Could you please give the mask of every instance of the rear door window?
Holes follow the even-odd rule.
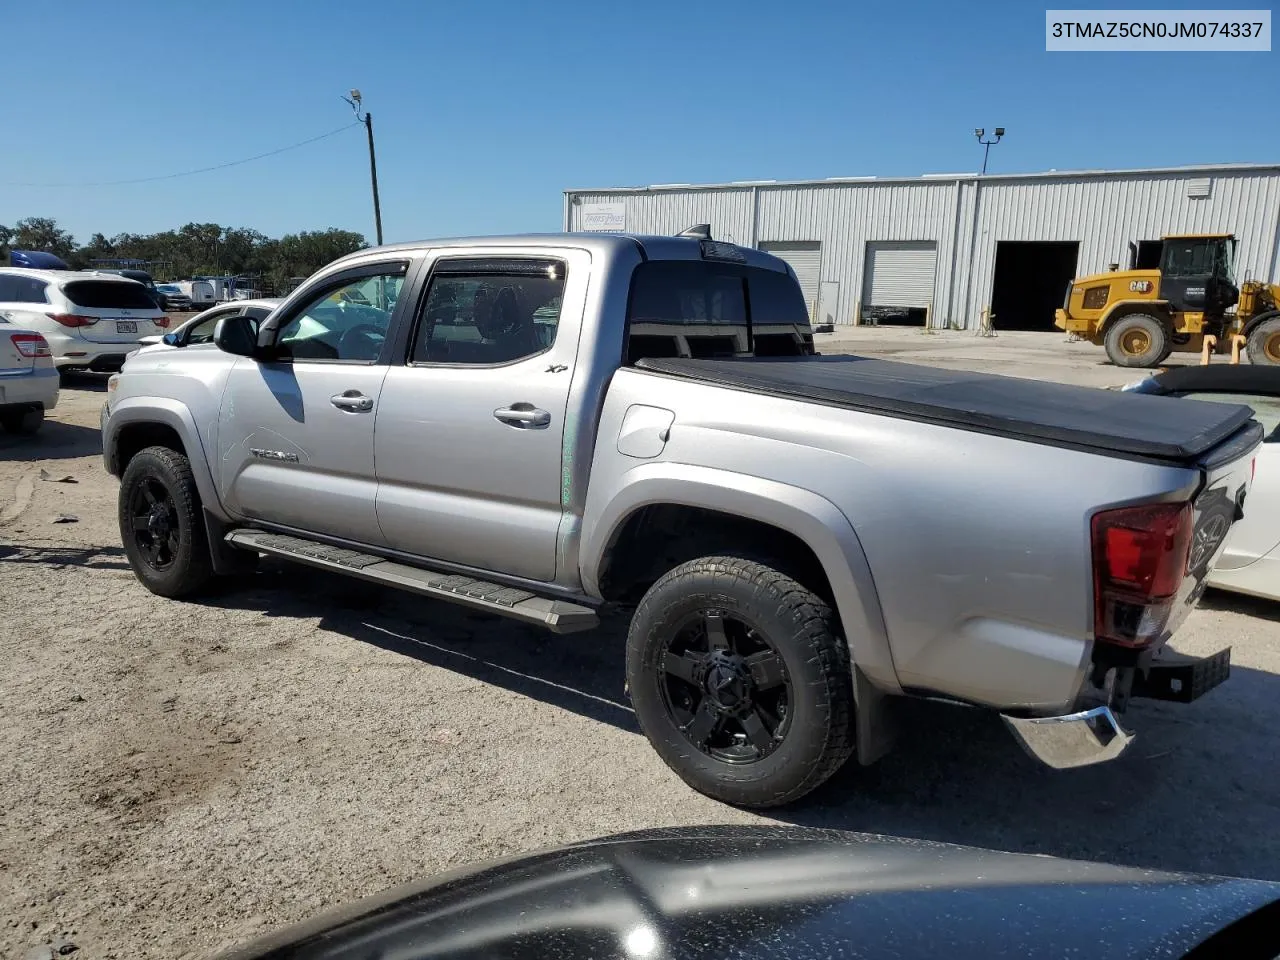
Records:
[[[62,288],[65,294],[76,306],[91,309],[156,310],[155,304],[145,287],[133,282],[116,282],[101,280],[70,281]]]
[[[48,303],[46,292],[47,282],[34,277],[11,275],[2,275],[0,279],[0,302],[41,303]]]

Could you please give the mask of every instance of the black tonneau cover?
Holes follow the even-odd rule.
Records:
[[[643,370],[740,389],[1039,442],[1083,448],[1103,453],[1178,461],[1194,460],[1234,434],[1253,417],[1249,406],[1136,394],[852,356],[817,356],[794,358],[714,359],[642,359],[635,365]]]

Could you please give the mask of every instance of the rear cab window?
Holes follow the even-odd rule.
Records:
[[[134,282],[121,282],[102,280],[77,280],[66,283],[62,289],[65,296],[73,303],[80,307],[88,309],[137,310],[157,311],[157,309],[146,288]]]
[[[807,309],[799,285],[789,274],[744,264],[709,260],[651,260],[637,266],[633,272],[627,319],[626,363],[632,364],[643,358],[683,357],[702,358],[764,356],[799,356],[813,353],[813,342]]]

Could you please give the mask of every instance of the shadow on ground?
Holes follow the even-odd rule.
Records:
[[[1227,611],[1258,618],[1280,622],[1280,601],[1268,600],[1211,588],[1204,595],[1198,604],[1200,608],[1216,611]]]
[[[60,385],[62,390],[78,391],[96,393],[105,393],[110,375],[86,372],[62,374]]]
[[[65,459],[75,459],[101,453],[101,434],[97,428],[46,420],[34,436],[22,436],[0,433],[0,462],[31,461]]]
[[[259,573],[240,582],[239,588],[206,601],[211,605],[257,610],[274,617],[321,617],[320,627],[520,694],[629,731],[639,732],[623,689],[626,620],[610,619],[597,631],[564,636],[454,604],[367,584],[351,578],[264,559]]]
[[[1148,867],[1280,879],[1280,792],[1274,745],[1280,722],[1280,677],[1237,666],[1226,684],[1190,705],[1135,701],[1124,722],[1139,734],[1128,754],[1110,764],[1071,771],[1051,771],[1025,756],[995,714],[928,702],[903,702],[898,749],[871,768],[848,763],[827,785],[796,805],[763,813],[778,821]],[[321,617],[321,627],[636,733],[638,729],[622,688],[625,621],[613,620],[595,632],[560,637],[514,623],[333,575],[267,562],[254,578],[212,602],[283,617]]]
[[[130,569],[123,550],[117,547],[92,547],[88,548],[66,547],[38,547],[22,545],[0,545],[0,564],[30,564],[43,565],[56,569],[73,566],[91,569],[126,570]]]

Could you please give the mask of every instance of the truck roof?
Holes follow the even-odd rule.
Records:
[[[506,246],[521,247],[577,247],[607,257],[638,246],[647,259],[704,259],[699,238],[631,233],[561,232],[443,238],[398,243],[363,249],[347,255],[334,263],[358,261],[370,256],[396,252],[415,253],[433,249]],[[716,240],[712,242],[731,245],[742,253],[742,261],[748,265],[783,272],[788,269],[784,261],[768,253],[735,244],[728,240]]]

